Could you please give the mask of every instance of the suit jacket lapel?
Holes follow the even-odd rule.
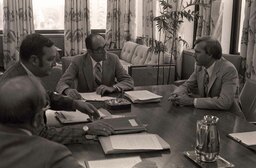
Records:
[[[218,76],[218,74],[220,70],[220,68],[222,64],[222,59],[218,60],[217,60],[214,66],[214,68],[211,76],[209,80],[208,90],[207,94],[209,95],[209,92],[214,83]]]
[[[94,90],[94,82],[93,71],[92,62],[90,56],[87,54],[84,55],[83,64],[83,69],[84,77],[87,83],[88,87],[89,90],[92,91]]]

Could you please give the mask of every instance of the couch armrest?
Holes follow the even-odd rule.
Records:
[[[121,49],[110,49],[107,51],[116,55],[120,58],[121,54]]]
[[[137,86],[155,85],[160,84],[160,85],[165,84],[169,84],[174,82],[175,74],[175,65],[167,64],[163,64],[159,65],[132,65],[128,67],[128,71],[129,75],[131,75],[134,81],[134,85]],[[168,80],[168,76],[170,70],[169,82]],[[158,78],[158,82],[157,80]]]

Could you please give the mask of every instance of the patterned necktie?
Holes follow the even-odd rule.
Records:
[[[209,75],[206,69],[205,68],[204,82],[204,96],[207,97],[208,95],[208,87],[209,79]]]
[[[102,67],[100,63],[98,62],[97,62],[94,68],[95,72],[95,81],[98,86],[102,84]]]

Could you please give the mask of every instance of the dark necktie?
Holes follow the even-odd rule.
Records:
[[[94,68],[95,70],[95,81],[98,86],[102,84],[102,67],[100,63],[98,62],[97,62]]]
[[[204,82],[204,96],[206,97],[208,96],[207,92],[208,94],[208,89],[209,79],[209,75],[206,69],[205,68]]]

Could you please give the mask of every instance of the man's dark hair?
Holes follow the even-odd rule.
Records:
[[[92,39],[97,36],[101,36],[104,37],[102,35],[98,34],[91,34],[87,36],[85,40],[87,50],[88,49],[93,50],[93,48]]]
[[[44,56],[43,47],[52,47],[54,44],[51,40],[47,38],[42,35],[35,33],[34,34],[30,34],[25,37],[21,44],[20,49],[20,59],[27,62],[30,58],[33,55],[37,55],[39,58],[41,63],[42,59],[43,54]]]
[[[221,45],[218,40],[213,38],[209,36],[199,37],[195,42],[195,45],[202,42],[205,42],[205,45],[204,50],[205,50],[207,54],[212,55],[213,58],[216,59],[220,59],[222,56],[222,49]]]
[[[36,114],[47,104],[46,97],[46,93],[39,81],[37,79],[26,76],[21,76],[13,78],[0,85],[0,123],[10,125],[21,124],[25,124],[33,122]]]

